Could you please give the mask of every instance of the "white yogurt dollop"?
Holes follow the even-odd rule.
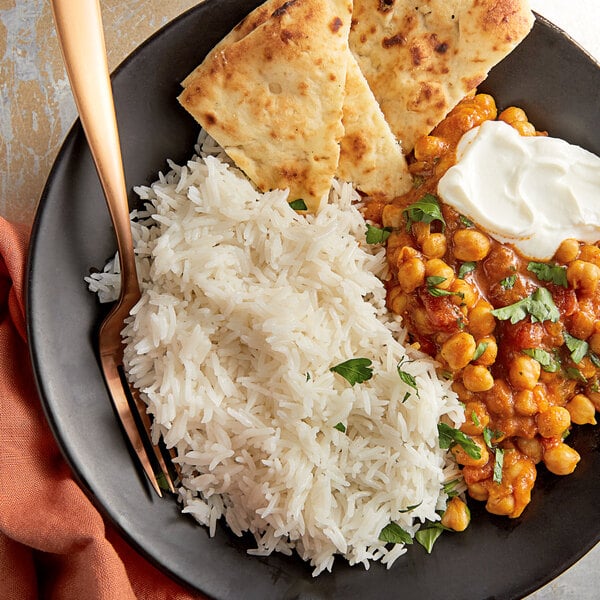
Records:
[[[522,136],[508,124],[498,121],[487,121],[463,136],[457,148],[457,163],[447,171],[438,183],[438,194],[442,200],[479,225],[498,241],[512,244],[528,257],[541,260],[550,259],[562,241],[569,237],[593,244],[600,239],[600,158],[588,151],[559,139],[543,136],[528,137]]]

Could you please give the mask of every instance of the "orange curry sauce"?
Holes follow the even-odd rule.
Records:
[[[539,135],[522,110],[511,106],[498,115],[493,97],[482,94],[467,97],[428,135],[418,141],[408,163],[415,182],[413,190],[387,204],[374,199],[366,204],[364,216],[391,231],[386,243],[390,275],[387,285],[387,303],[390,310],[402,316],[411,342],[441,362],[440,374],[453,379],[453,388],[465,406],[465,423],[461,428],[480,448],[480,458],[473,458],[457,443],[450,448],[461,468],[470,497],[485,502],[488,512],[517,518],[529,502],[536,477],[536,464],[543,463],[550,472],[564,476],[574,470],[580,457],[567,443],[571,424],[595,424],[595,410],[600,408],[599,368],[600,364],[600,247],[565,239],[551,262],[543,263],[522,256],[510,245],[498,243],[463,216],[441,202],[436,196],[438,180],[455,161],[455,148],[463,133],[489,119],[503,119],[524,135]],[[429,212],[416,210],[420,203],[438,205],[442,219]]]

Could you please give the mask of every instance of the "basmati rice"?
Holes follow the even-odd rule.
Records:
[[[383,527],[394,521],[413,535],[424,520],[440,520],[437,511],[445,506],[443,482],[457,477],[457,470],[438,446],[437,425],[441,418],[458,427],[464,414],[448,383],[437,378],[434,361],[403,345],[405,331],[385,309],[385,252],[382,246],[365,244],[366,224],[356,205],[360,198],[349,184],[334,183],[329,204],[316,216],[301,216],[290,208],[285,190],[260,194],[207,137],[202,137],[195,156],[184,166],[170,164],[170,171],[151,186],[136,189],[147,208],[133,215],[133,230],[143,293],[125,328],[125,364],[130,380],[140,389],[154,420],[155,439],[162,435],[168,447],[175,447],[184,478],[178,493],[184,509],[213,533],[221,516],[234,533],[252,532],[257,544],[252,554],[297,553],[312,565],[314,575],[331,568],[336,554],[367,568],[373,559],[389,566],[406,551],[402,544],[388,545],[378,539]],[[329,368],[358,356],[372,360],[372,379],[352,385]],[[119,261],[115,261],[87,281],[104,301],[115,289]],[[418,393],[399,377],[398,364],[417,379]]]

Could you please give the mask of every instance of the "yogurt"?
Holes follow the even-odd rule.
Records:
[[[563,239],[572,238],[592,244],[600,239],[600,158],[589,151],[560,139],[543,136],[521,136],[512,126],[500,121],[488,121],[463,135],[457,147],[457,163],[447,171],[438,183],[438,194],[442,200],[473,221],[498,241],[512,244],[527,257],[540,260],[551,259]]]

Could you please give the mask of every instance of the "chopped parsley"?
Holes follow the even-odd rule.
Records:
[[[504,456],[504,450],[500,448],[495,448],[495,460],[493,472],[493,481],[496,483],[502,483],[502,475]]]
[[[487,348],[489,344],[489,342],[480,342],[477,346],[473,356],[472,360],[477,360],[483,355]]]
[[[418,543],[424,547],[428,554],[430,554],[435,543],[440,536],[447,528],[438,522],[428,522],[416,532],[415,537]]]
[[[445,228],[445,220],[442,214],[438,199],[435,195],[429,193],[424,195],[421,199],[407,207],[403,212],[407,221],[406,230],[410,231],[412,224],[418,222],[431,223],[439,220],[442,224],[442,232]]]
[[[571,352],[571,358],[573,362],[577,364],[585,357],[588,352],[589,348],[589,344],[585,341],[577,338],[571,335],[566,330],[563,334],[564,341],[567,347]]]
[[[346,433],[346,427],[343,423],[339,422],[333,428],[343,433]]]
[[[444,423],[438,423],[439,443],[439,447],[442,449],[448,449],[456,444],[460,445],[468,456],[476,460],[481,459],[481,449],[473,439],[459,430],[452,427]]]
[[[402,369],[403,361],[400,361],[397,366],[397,371],[401,380],[416,391],[418,396],[419,392],[415,377],[413,375]]]
[[[443,484],[443,490],[449,498],[451,498],[458,495],[460,493],[454,488],[462,481],[459,479],[454,479],[450,481]]]
[[[510,320],[510,324],[514,324],[530,315],[532,323],[548,321],[556,322],[560,319],[560,314],[554,302],[551,294],[546,288],[540,287],[534,291],[531,295],[513,304],[500,308],[492,310],[491,313],[500,320]]]
[[[587,383],[587,379],[580,370],[574,367],[568,367],[564,369],[566,376],[570,379],[584,383]]]
[[[369,358],[355,358],[348,360],[330,368],[331,371],[340,375],[346,379],[352,386],[357,383],[362,383],[370,379],[373,375],[372,362]]]
[[[474,261],[471,261],[467,262],[463,262],[459,268],[458,273],[458,278],[463,279],[465,275],[475,270],[477,265],[478,264]]]
[[[514,286],[516,282],[517,278],[517,274],[513,274],[511,275],[506,277],[502,279],[499,283],[502,288],[506,290],[512,289]]]
[[[493,432],[487,427],[485,427],[482,434],[487,447],[494,453],[495,459],[493,474],[493,481],[498,484],[502,482],[504,454],[504,450],[494,445],[493,439],[500,439],[503,435],[503,433],[498,431]]]
[[[406,513],[410,512],[415,509],[419,507],[422,503],[422,501],[414,505],[409,506],[405,509],[398,511],[401,513]]]
[[[401,527],[392,521],[382,529],[379,536],[379,540],[386,543],[399,544],[413,544],[413,539],[410,534]]]
[[[390,227],[386,227],[382,228],[368,224],[367,223],[366,240],[367,244],[381,244],[385,242],[391,234],[392,230]]]
[[[289,206],[294,210],[299,211],[304,211],[308,210],[308,208],[304,200],[300,198],[293,201],[289,202]]]
[[[450,291],[445,289],[439,288],[437,286],[447,280],[442,276],[430,276],[426,278],[426,287],[429,294],[434,297],[450,296],[455,295],[462,297],[464,297],[463,293]]]
[[[532,261],[528,263],[527,270],[535,274],[540,281],[550,282],[568,289],[567,275],[566,274],[567,268],[563,266],[552,264],[537,262]]]
[[[472,228],[474,227],[474,223],[467,217],[461,214],[460,216],[459,214],[459,221],[462,226],[466,228]]]
[[[480,421],[476,412],[474,409],[471,413],[471,419],[473,423],[476,427],[480,427]]]
[[[552,373],[557,372],[560,368],[560,362],[556,356],[545,350],[537,348],[531,348],[529,349],[523,349],[522,352],[527,355],[536,360],[544,371]]]

